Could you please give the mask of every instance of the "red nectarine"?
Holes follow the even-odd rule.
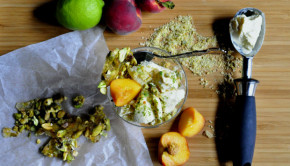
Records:
[[[153,13],[158,13],[164,10],[166,7],[170,9],[173,9],[175,5],[174,4],[174,3],[169,0],[136,0],[138,7],[143,11],[145,11]]]
[[[117,34],[124,35],[131,33],[139,29],[142,23],[141,12],[140,8],[136,8],[136,4],[135,4],[134,0],[113,0],[109,1],[105,1],[108,2],[105,6],[104,11],[104,15],[105,21],[108,27]]]

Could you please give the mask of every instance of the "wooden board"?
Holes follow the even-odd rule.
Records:
[[[257,114],[257,137],[253,165],[260,166],[280,166],[290,165],[290,65],[290,33],[289,29],[290,25],[290,0],[278,0],[274,1],[268,0],[261,1],[261,0],[252,1],[248,0],[239,1],[235,0],[175,0],[176,8],[173,10],[167,10],[158,14],[142,13],[143,19],[142,27],[136,32],[126,36],[121,36],[113,34],[109,31],[105,31],[105,38],[110,49],[126,47],[129,46],[133,48],[139,47],[139,43],[144,41],[143,37],[148,37],[153,31],[153,29],[169,21],[178,15],[190,15],[193,17],[197,31],[204,36],[209,36],[213,35],[212,25],[216,20],[221,19],[230,18],[240,9],[246,7],[254,7],[263,11],[266,16],[266,35],[263,47],[254,59],[253,73],[253,77],[260,81],[256,92]],[[70,31],[52,23],[50,10],[44,10],[39,6],[51,1],[47,0],[1,0],[0,5],[0,56],[15,49],[46,40]],[[215,121],[217,113],[220,121],[225,122],[230,119],[222,107],[222,103],[214,91],[203,87],[198,83],[197,78],[187,71],[189,87],[189,94],[186,102],[184,108],[192,106],[199,110],[207,120]],[[229,158],[226,142],[219,141],[219,138],[212,139],[208,139],[200,134],[196,136],[188,139],[191,155],[189,161],[184,165],[223,165]],[[157,146],[160,136],[172,128],[172,123],[170,123],[155,129],[142,129],[154,164],[158,166],[157,155]],[[221,125],[217,129],[221,130],[227,128]],[[47,16],[42,14],[47,12]]]

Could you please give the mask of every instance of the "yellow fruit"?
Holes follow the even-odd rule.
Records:
[[[183,111],[179,121],[178,128],[179,131],[181,135],[188,137],[191,137],[199,133],[203,128],[205,124],[205,120],[203,116],[195,109],[192,107],[190,107]]]
[[[115,79],[117,80],[113,80],[110,85],[110,92],[114,102],[116,106],[123,106],[127,104],[136,97],[141,90],[142,86],[135,81],[130,79]]]
[[[166,166],[170,166],[181,165],[183,164],[189,159],[190,153],[188,146],[188,144],[186,138],[176,132],[167,132],[161,136],[158,146],[158,157],[161,164]]]

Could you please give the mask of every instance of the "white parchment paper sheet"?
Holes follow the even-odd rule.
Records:
[[[112,128],[107,138],[103,138],[97,143],[92,143],[83,137],[80,138],[78,142],[80,146],[78,149],[79,154],[73,162],[69,164],[64,162],[60,159],[46,157],[39,153],[39,147],[47,141],[48,137],[44,136],[39,137],[43,143],[36,145],[36,138],[33,134],[29,139],[26,132],[15,138],[3,138],[2,133],[0,137],[0,165],[14,166],[23,165],[27,165],[31,166],[38,165],[51,165],[55,166],[62,165],[84,165],[88,166],[93,165],[114,165],[135,166],[139,165],[143,166],[152,165],[150,157],[141,129],[125,123],[113,113],[112,107],[109,103],[107,97],[98,93],[97,87],[106,55],[109,51],[105,42],[103,35],[103,28],[98,27],[85,31],[74,31],[46,41],[19,49],[0,57],[0,124],[1,132],[3,127],[13,127],[14,120],[12,115],[17,112],[15,108],[16,102],[22,102],[37,98],[49,97],[59,92],[69,97],[63,107],[72,114],[82,114],[95,105],[100,104],[105,105],[105,112],[111,121]],[[70,98],[77,94],[83,94],[86,98],[86,103],[82,109],[75,109],[70,106]]]

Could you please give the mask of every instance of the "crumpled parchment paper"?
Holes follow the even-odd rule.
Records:
[[[84,138],[83,136],[78,139],[78,149],[79,154],[73,162],[69,164],[64,162],[58,158],[51,158],[44,156],[39,152],[39,148],[48,140],[48,136],[40,136],[41,144],[36,144],[36,138],[33,133],[28,139],[26,131],[15,138],[4,138],[1,133],[0,149],[0,157],[1,165],[7,165],[11,166],[26,165],[32,166],[37,165],[80,165],[84,166],[99,165],[114,165],[135,166],[139,165],[143,166],[152,165],[152,163],[141,129],[123,122],[114,112],[106,96],[99,93],[97,89],[97,85],[100,80],[102,68],[105,61],[106,56],[109,51],[103,36],[103,27],[96,27],[96,28],[84,31],[74,31],[40,43],[31,45],[14,51],[0,57],[0,124],[1,132],[3,127],[13,127],[14,120],[12,115],[18,111],[15,108],[16,102],[24,102],[36,98],[40,98],[49,97],[57,93],[61,93],[67,96],[68,98],[64,105],[64,109],[72,114],[81,114],[86,113],[89,109],[98,104],[105,105],[105,112],[111,121],[112,130],[108,132],[107,138],[102,137],[98,143],[92,143]],[[80,109],[74,109],[70,103],[70,99],[76,94],[83,94],[86,98],[85,106]]]

